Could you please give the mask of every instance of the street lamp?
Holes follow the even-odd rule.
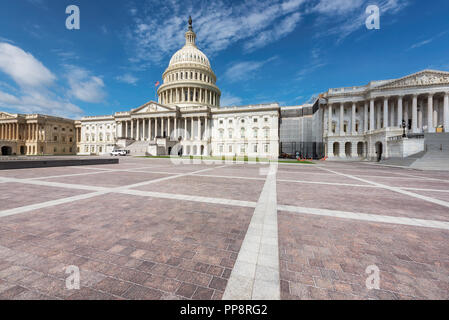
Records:
[[[406,130],[405,130],[407,126],[406,123],[406,122],[404,119],[402,122],[403,133],[402,137],[405,138],[407,137],[406,132]]]

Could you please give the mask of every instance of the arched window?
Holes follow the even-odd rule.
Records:
[[[267,139],[269,138],[270,129],[268,128],[264,128],[264,138]]]
[[[254,128],[253,131],[253,138],[256,138],[257,140],[258,136],[258,128]]]

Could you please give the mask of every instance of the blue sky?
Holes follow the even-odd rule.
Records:
[[[180,1],[30,0],[2,0],[0,4],[0,110],[9,112],[50,114],[75,118],[91,115],[104,115],[137,107],[155,98],[154,85],[161,77],[173,53],[183,46],[188,16],[192,14],[199,47],[208,55],[218,79],[218,85],[222,92],[222,105],[241,105],[268,102],[278,102],[282,105],[298,105],[308,101],[311,97],[330,88],[365,84],[369,81],[396,78],[428,68],[449,71],[449,1],[445,0],[318,0]],[[78,5],[81,12],[81,30],[70,30],[65,27],[67,5]],[[377,4],[381,11],[380,30],[368,30],[365,25],[367,5]]]

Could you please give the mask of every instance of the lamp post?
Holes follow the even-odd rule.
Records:
[[[405,130],[407,126],[406,123],[406,122],[404,119],[402,122],[403,133],[402,137],[405,138],[407,137],[406,132],[406,130]]]

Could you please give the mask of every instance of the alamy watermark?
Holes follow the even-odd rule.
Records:
[[[74,5],[68,5],[66,9],[66,14],[70,15],[66,18],[66,28],[69,30],[80,30],[80,10],[78,6]]]
[[[66,289],[71,290],[79,290],[80,288],[80,271],[79,267],[71,265],[65,268],[65,272],[68,276],[69,275],[66,279]]]
[[[380,28],[380,10],[378,6],[376,5],[369,5],[366,9],[366,13],[368,16],[365,22],[366,28],[369,30],[374,30],[372,29],[379,30]]]
[[[380,288],[380,269],[375,265],[371,265],[366,268],[365,273],[369,275],[365,282],[366,286],[367,289],[372,290],[374,289],[379,290]]]

